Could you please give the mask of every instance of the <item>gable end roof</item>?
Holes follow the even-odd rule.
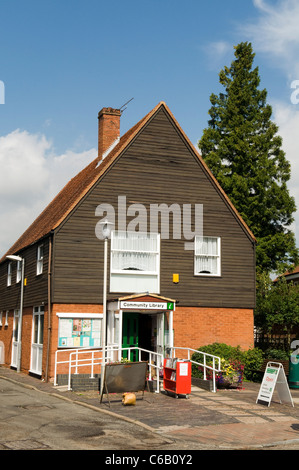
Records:
[[[7,254],[14,254],[18,252],[41,239],[58,228],[77,205],[93,186],[109,169],[113,163],[123,152],[135,138],[161,107],[163,107],[171,118],[180,135],[182,136],[190,150],[197,159],[213,183],[236,217],[251,240],[255,242],[254,236],[213,175],[197,150],[193,145],[182,129],[165,103],[162,100],[158,105],[122,136],[117,144],[103,160],[99,156],[95,159],[68,182],[56,196],[41,213],[0,260],[1,263],[5,258]]]

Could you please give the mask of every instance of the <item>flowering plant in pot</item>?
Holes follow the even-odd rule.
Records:
[[[235,387],[237,388],[241,386],[243,381],[244,365],[240,361],[236,360],[230,361],[223,359],[221,359],[221,372],[217,374],[216,378],[217,386],[220,388],[228,388]]]

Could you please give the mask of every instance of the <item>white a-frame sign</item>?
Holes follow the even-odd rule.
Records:
[[[262,404],[270,406],[270,404],[275,387],[279,395],[280,403],[290,404],[294,406],[293,400],[289,389],[286,377],[282,363],[268,362],[265,371],[263,379],[258,396],[256,402]]]

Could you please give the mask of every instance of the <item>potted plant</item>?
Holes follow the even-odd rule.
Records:
[[[221,358],[221,372],[217,374],[216,379],[217,384],[218,388],[237,388],[241,387],[243,381],[244,365],[239,360],[229,361]]]

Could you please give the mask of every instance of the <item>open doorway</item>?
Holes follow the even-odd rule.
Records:
[[[152,314],[132,312],[123,312],[122,346],[123,348],[134,347],[138,347],[147,351],[160,352],[163,350],[164,342],[163,340],[164,336],[164,314]],[[138,352],[133,350],[128,358],[128,354],[124,351],[122,355],[132,361],[138,360]],[[148,353],[141,351],[141,360],[148,360]]]

